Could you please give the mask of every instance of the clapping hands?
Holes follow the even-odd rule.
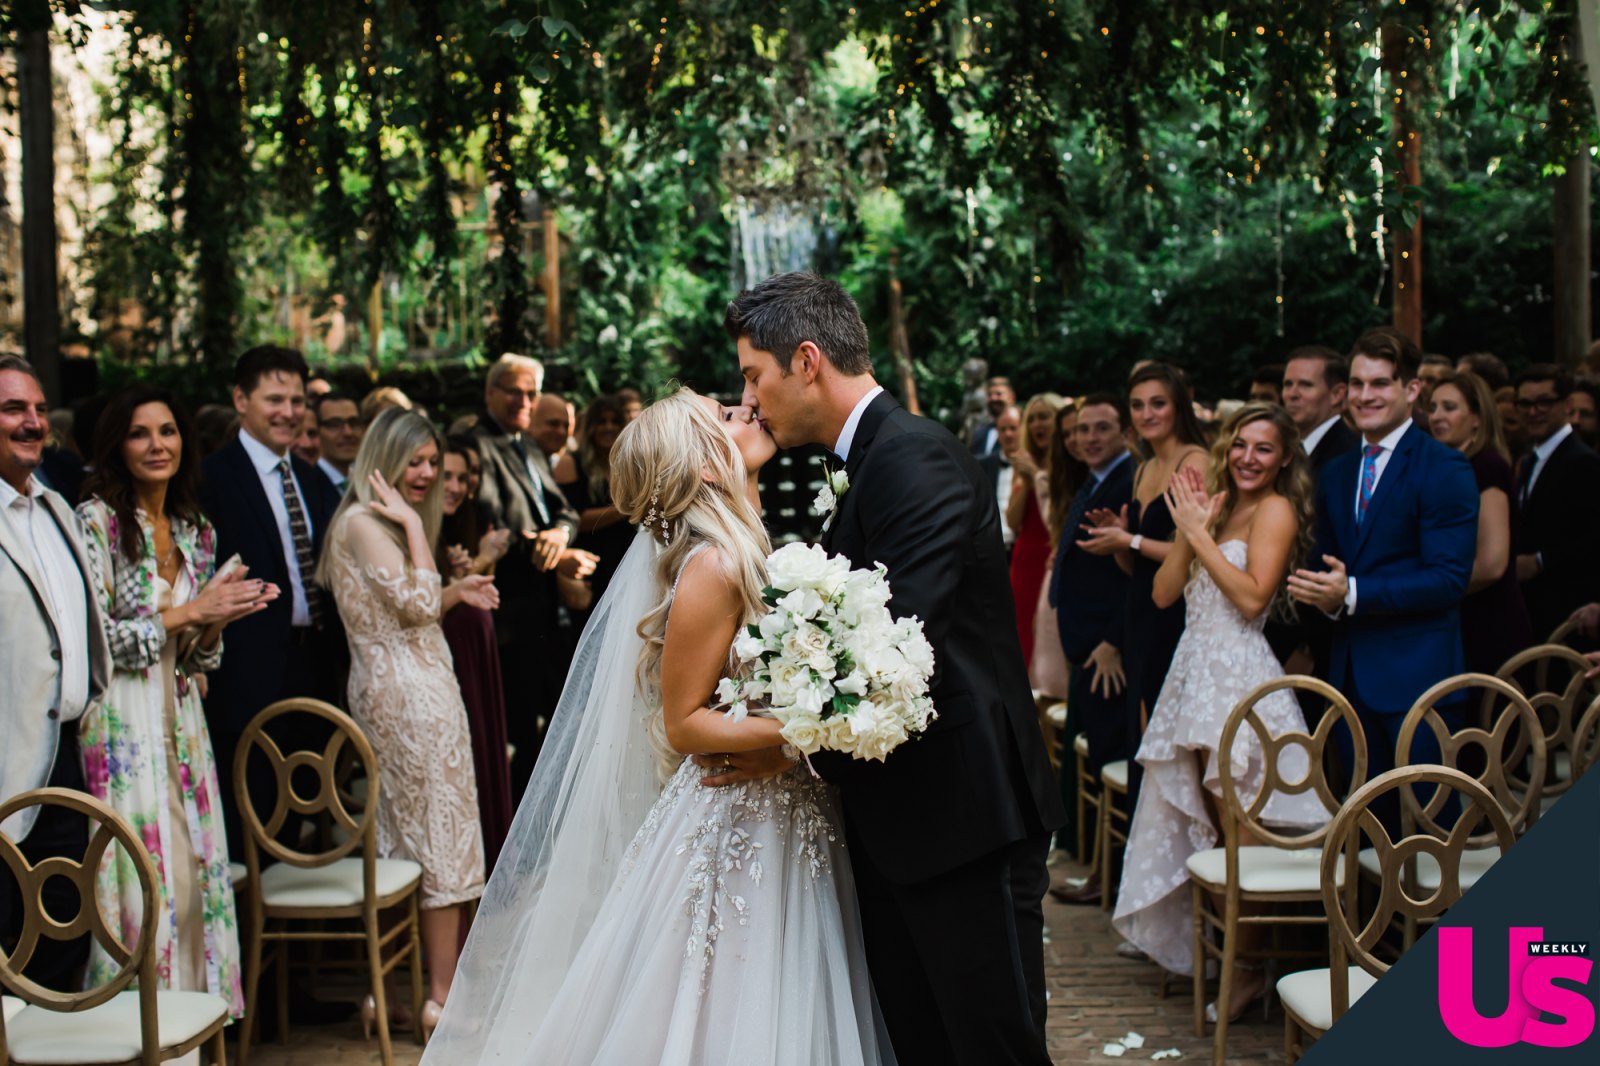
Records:
[[[1206,489],[1203,474],[1194,467],[1184,467],[1174,472],[1165,495],[1166,504],[1177,528],[1192,542],[1204,535],[1209,535],[1212,526],[1220,515],[1225,499],[1224,493],[1209,494]]]
[[[215,577],[204,586],[191,602],[190,607],[194,623],[204,626],[221,626],[264,609],[279,596],[280,590],[275,584],[247,577],[248,568],[241,565]]]
[[[1081,529],[1089,535],[1077,541],[1079,547],[1093,555],[1109,555],[1129,547],[1131,540],[1128,530],[1127,505],[1123,505],[1118,512],[1114,512],[1107,508],[1097,508],[1086,511]]]

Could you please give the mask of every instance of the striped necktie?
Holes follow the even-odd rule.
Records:
[[[297,566],[300,574],[308,611],[313,627],[320,627],[322,620],[322,606],[321,589],[314,582],[315,559],[310,528],[292,473],[292,468],[288,457],[279,462],[279,470]]]
[[[1358,527],[1363,522],[1374,493],[1377,476],[1377,459],[1383,452],[1382,445],[1367,445],[1363,451],[1357,518]]]

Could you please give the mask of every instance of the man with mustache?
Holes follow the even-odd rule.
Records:
[[[0,641],[0,717],[6,742],[0,753],[0,801],[43,785],[86,791],[77,740],[78,720],[87,706],[103,692],[111,673],[110,653],[97,600],[87,580],[88,564],[73,508],[60,495],[43,487],[36,475],[49,432],[45,396],[32,366],[18,357],[0,357],[0,604],[4,604],[4,639]],[[0,828],[32,865],[54,856],[81,860],[89,842],[86,818],[58,807],[32,807],[11,816]],[[68,941],[41,938],[24,973],[45,987],[63,992],[76,991],[78,975],[88,956],[88,936]],[[0,863],[0,942],[11,951],[21,930],[22,900],[10,864]],[[61,878],[49,878],[40,890],[45,909],[58,920],[67,920],[80,909],[77,889]]]

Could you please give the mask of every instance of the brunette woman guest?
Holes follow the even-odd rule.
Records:
[[[441,624],[452,657],[468,719],[478,794],[478,816],[483,835],[486,870],[492,872],[516,810],[512,801],[504,697],[499,655],[491,612],[462,600],[444,614]],[[492,529],[470,494],[469,446],[454,439],[447,443],[442,460],[442,522],[435,563],[451,584],[473,574],[488,574],[509,547],[509,531]]]
[[[603,595],[612,576],[633,539],[634,529],[612,502],[609,484],[609,458],[612,446],[627,420],[625,400],[619,395],[603,395],[594,399],[584,411],[579,423],[575,481],[563,489],[572,505],[579,513],[579,532],[574,546],[592,552],[599,557],[594,573],[587,579],[595,602]]]
[[[1044,516],[1048,508],[1048,484],[1052,437],[1055,432],[1055,415],[1063,402],[1055,393],[1045,393],[1031,398],[1023,410],[1021,444],[1011,456],[1012,486],[1006,505],[1006,523],[1015,533],[1010,563],[1010,577],[1018,629],[1025,661],[1031,664],[1035,651],[1035,615],[1044,580],[1050,572],[1051,540]]]
[[[1033,656],[1029,664],[1030,685],[1040,694],[1064,701],[1070,692],[1069,668],[1061,645],[1057,612],[1049,603],[1048,583],[1054,570],[1055,555],[1073,496],[1089,472],[1078,453],[1074,433],[1077,421],[1076,403],[1066,399],[1054,415],[1048,469],[1037,492],[1050,540],[1050,552],[1042,581],[1033,620]]]
[[[87,789],[138,828],[157,865],[155,937],[156,976],[162,989],[209,992],[227,1002],[234,1017],[242,1015],[238,932],[226,839],[220,822],[215,758],[201,701],[205,673],[221,660],[221,630],[232,621],[263,609],[279,594],[276,586],[250,578],[241,566],[215,577],[214,534],[198,505],[198,440],[169,392],[138,384],[111,398],[98,423],[86,501],[78,508],[116,670],[104,695],[82,718],[80,738]],[[96,900],[130,944],[136,939],[144,908],[137,875],[129,857],[119,851],[102,864],[96,880]],[[108,981],[121,967],[96,942],[90,958],[90,983]]]
[[[1153,708],[1186,622],[1182,598],[1164,608],[1156,606],[1152,593],[1155,576],[1171,549],[1177,529],[1165,498],[1177,470],[1205,471],[1207,459],[1206,441],[1182,370],[1165,363],[1152,363],[1135,372],[1130,379],[1129,410],[1142,461],[1135,475],[1134,497],[1125,514],[1094,510],[1087,517],[1091,535],[1080,543],[1095,554],[1115,553],[1120,566],[1132,576],[1127,586],[1126,633],[1123,655],[1131,712],[1145,719]]]
[[[1438,380],[1431,395],[1429,425],[1435,439],[1462,452],[1471,462],[1480,495],[1476,554],[1467,593],[1459,608],[1467,670],[1492,674],[1514,654],[1534,644],[1534,635],[1513,564],[1520,541],[1520,510],[1515,477],[1493,399],[1487,383],[1472,373],[1452,373]]]

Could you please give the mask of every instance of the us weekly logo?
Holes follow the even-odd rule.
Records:
[[[1438,1007],[1441,1020],[1450,1034],[1464,1043],[1478,1048],[1500,1048],[1520,1044],[1551,1048],[1575,1047],[1587,1041],[1595,1029],[1595,992],[1591,982],[1593,967],[1589,942],[1545,940],[1542,926],[1513,926],[1509,930],[1505,977],[1505,1009],[1494,1016],[1481,1013],[1474,992],[1474,930],[1469,927],[1441,925],[1437,931],[1438,957]]]

